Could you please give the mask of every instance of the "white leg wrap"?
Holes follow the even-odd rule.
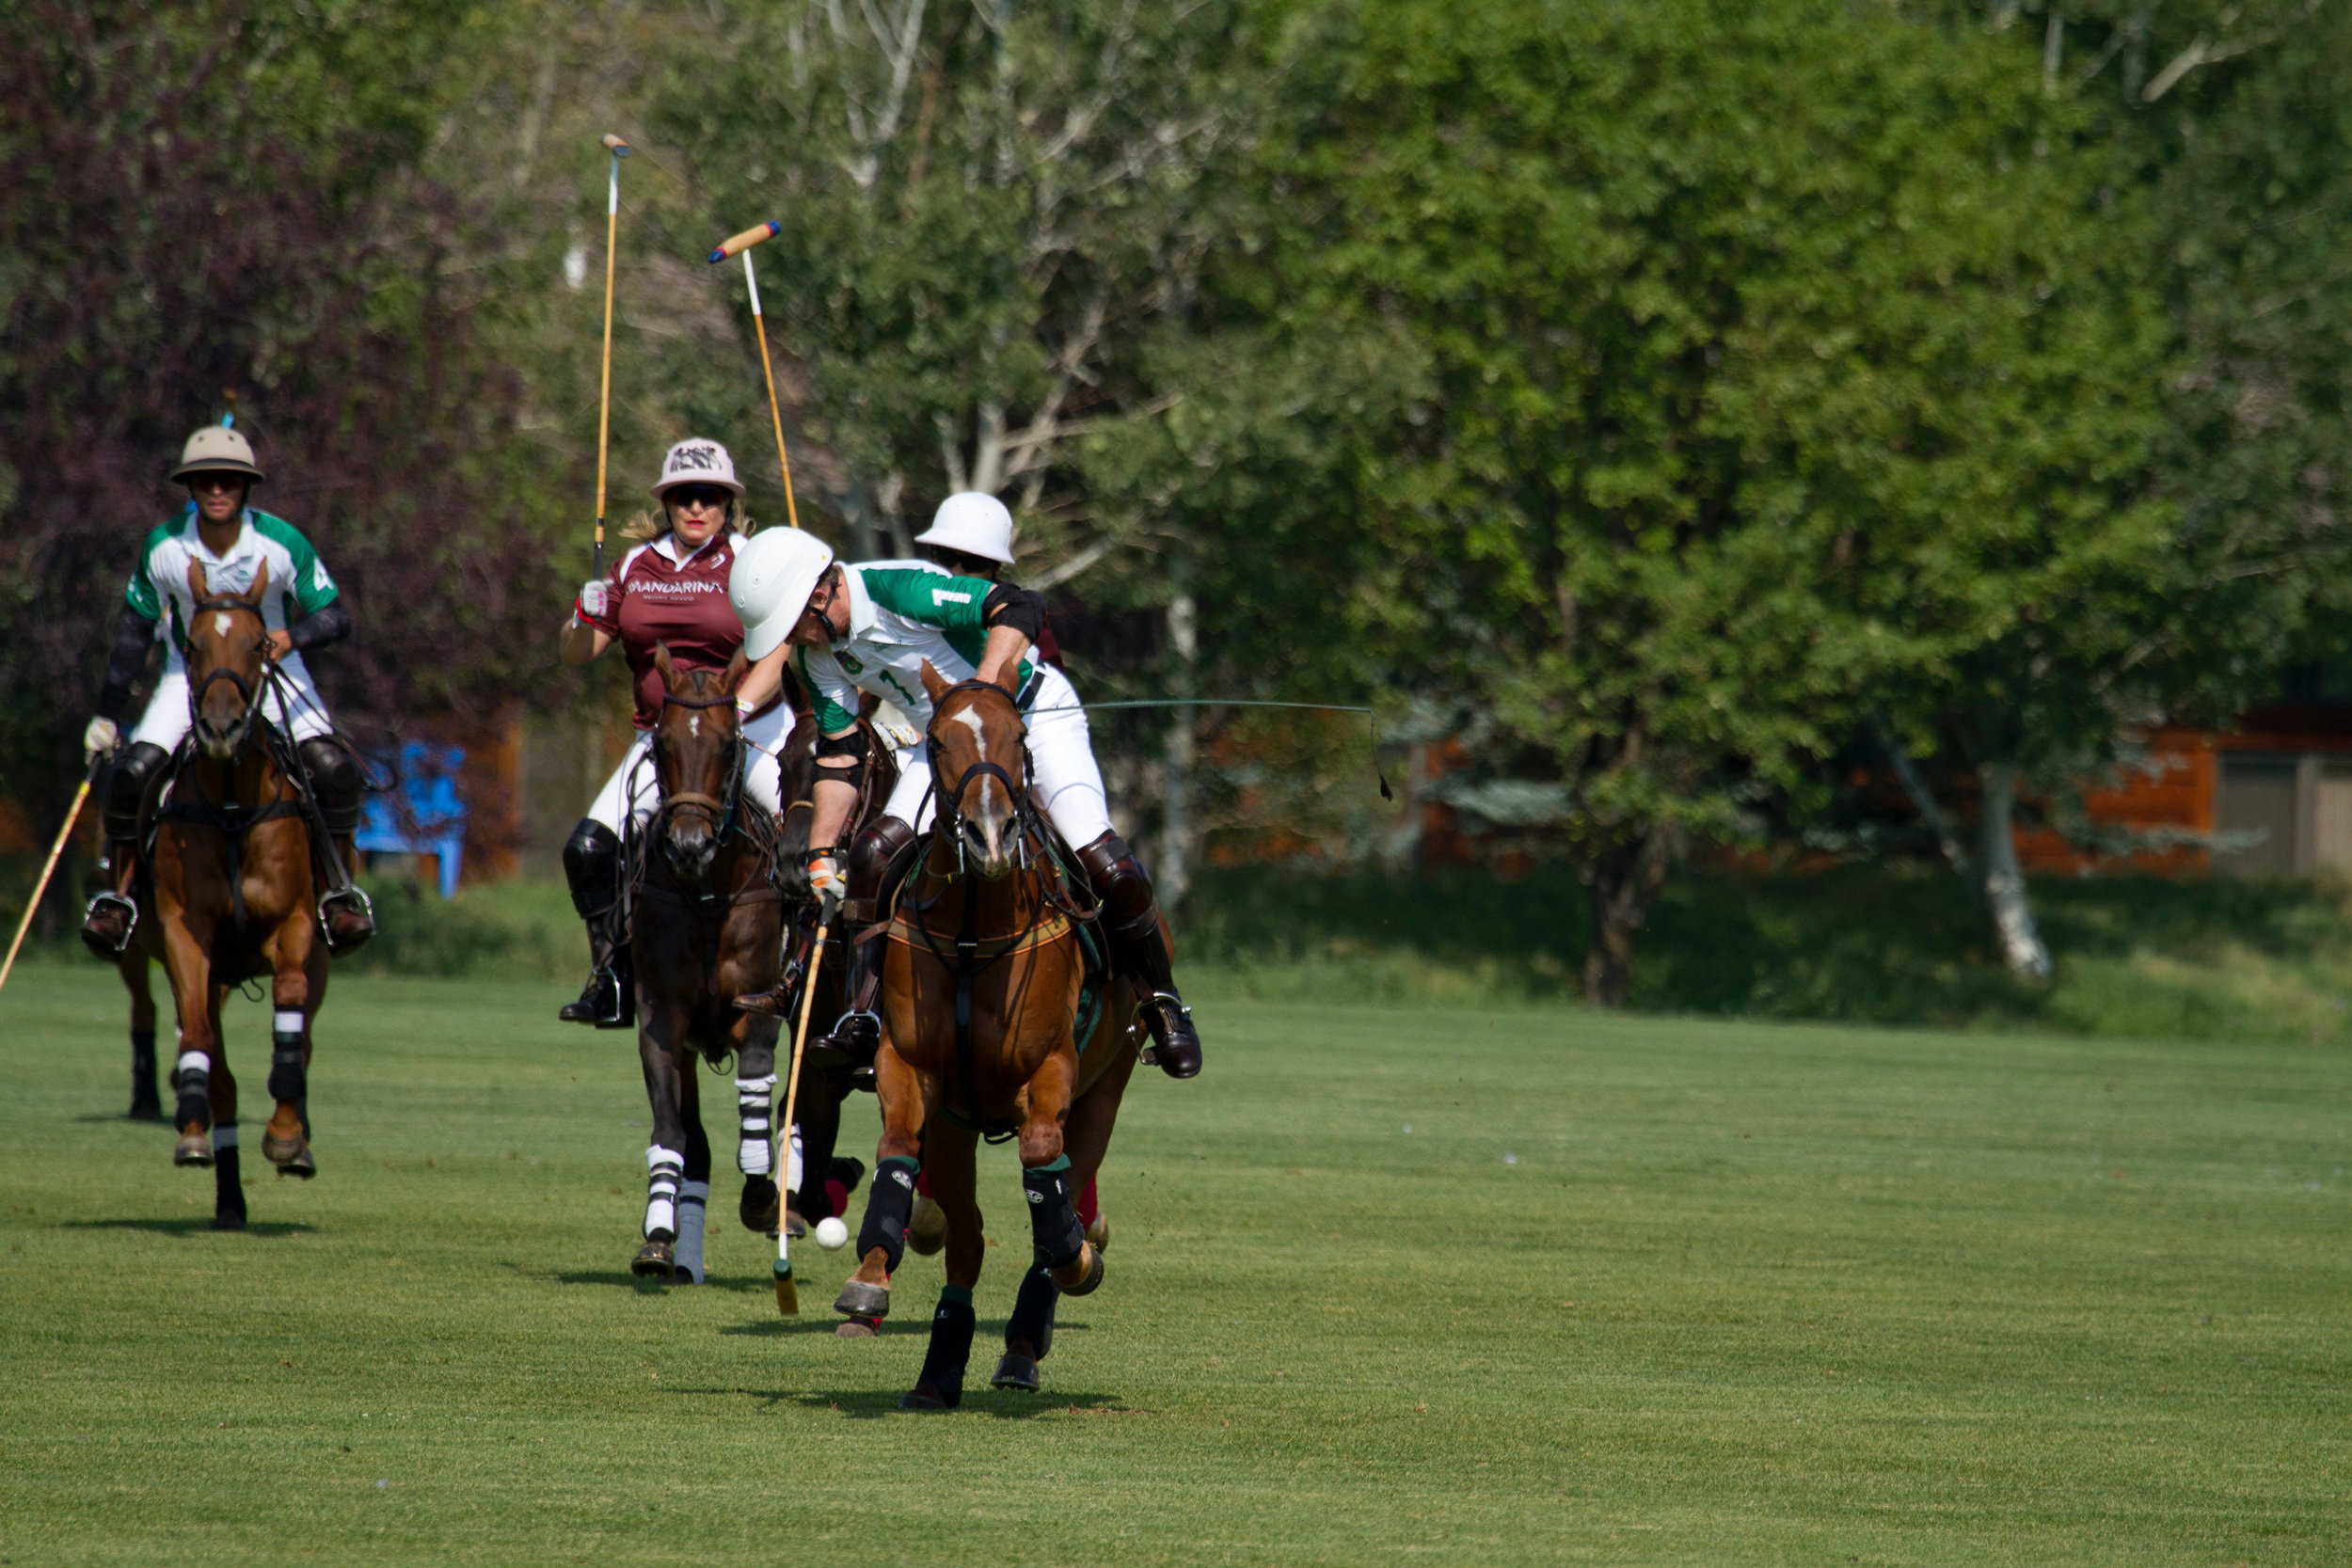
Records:
[[[234,1124],[215,1125],[211,1135],[215,1151],[238,1148],[239,1139],[238,1129]]]
[[[683,1155],[655,1144],[647,1148],[648,1197],[644,1228],[646,1237],[651,1238],[658,1232],[667,1232],[675,1236],[677,1226],[677,1202],[682,1176]]]
[[[707,1207],[709,1188],[707,1182],[687,1181],[682,1183],[677,1205],[676,1238],[674,1254],[675,1268],[690,1275],[696,1284],[705,1282],[704,1245],[707,1219]]]
[[[183,1051],[179,1057],[176,1066],[178,1072],[194,1072],[209,1076],[209,1054],[200,1051]]]
[[[273,1010],[273,1031],[281,1034],[300,1034],[305,1026],[305,1014],[301,1008]]]
[[[745,1175],[765,1176],[772,1169],[772,1092],[778,1078],[772,1073],[759,1078],[739,1078],[737,1082],[739,1124],[739,1168]]]

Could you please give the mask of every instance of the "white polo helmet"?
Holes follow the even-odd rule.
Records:
[[[745,629],[745,657],[756,662],[784,642],[806,609],[813,591],[835,559],[830,546],[804,531],[787,528],[764,530],[738,546],[728,585],[730,603]]]
[[[916,542],[1006,564],[1013,564],[1011,514],[997,497],[984,492],[967,491],[950,495],[940,504],[929,530],[917,537]]]
[[[196,430],[184,444],[182,461],[169,476],[176,483],[200,472],[230,472],[257,482],[266,477],[256,464],[254,451],[244,433],[221,425],[208,425]]]
[[[746,488],[736,477],[730,455],[723,446],[713,440],[690,437],[672,446],[665,457],[660,476],[652,487],[652,494],[658,499],[672,487],[692,483],[716,484],[740,498]]]

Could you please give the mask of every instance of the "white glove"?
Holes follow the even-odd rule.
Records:
[[[846,895],[846,877],[838,856],[834,849],[809,850],[804,863],[812,894],[820,898],[831,896],[837,897]]]
[[[606,617],[609,601],[609,582],[599,578],[583,584],[578,599],[578,610],[582,615],[600,619]]]
[[[92,757],[113,753],[118,744],[120,734],[115,720],[103,717],[94,717],[85,731],[84,743],[86,756]]]

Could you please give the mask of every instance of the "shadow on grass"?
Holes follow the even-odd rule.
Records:
[[[1128,1406],[1118,1396],[1103,1393],[1047,1391],[1032,1394],[989,1388],[977,1358],[967,1376],[979,1375],[980,1386],[964,1390],[961,1405],[948,1412],[900,1411],[898,1404],[905,1389],[827,1393],[740,1387],[661,1388],[661,1394],[682,1397],[739,1397],[756,1400],[771,1408],[790,1404],[811,1412],[838,1414],[849,1419],[875,1419],[892,1416],[912,1419],[976,1415],[997,1420],[1029,1420],[1043,1416],[1070,1414],[1150,1415],[1157,1413]]]
[[[152,1127],[167,1131],[170,1125],[162,1117],[153,1116],[134,1117],[124,1113],[86,1113],[71,1118],[77,1124],[116,1124]]]
[[[630,1288],[642,1294],[673,1290],[722,1291],[733,1293],[767,1293],[771,1288],[769,1280],[754,1278],[728,1279],[707,1276],[701,1285],[637,1275],[627,1270],[585,1271],[550,1274],[516,1268],[516,1272],[563,1284]]]
[[[820,1308],[814,1309],[804,1305],[802,1315],[789,1319],[779,1317],[722,1328],[717,1332],[729,1336],[760,1338],[780,1338],[818,1334],[834,1337],[841,1319],[834,1315],[829,1302]],[[878,1336],[896,1337],[911,1335],[928,1335],[930,1327],[928,1316],[917,1320],[902,1321],[883,1320],[877,1327]]]
[[[216,1235],[240,1235],[272,1238],[321,1233],[318,1227],[286,1222],[250,1222],[241,1230],[215,1231],[210,1215],[175,1219],[150,1219],[131,1218],[62,1222],[56,1228],[137,1231],[185,1238]]]

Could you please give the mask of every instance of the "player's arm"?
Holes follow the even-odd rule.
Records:
[[[1009,584],[995,584],[983,603],[983,623],[989,630],[976,678],[1015,689],[1019,667],[1041,634],[1045,618],[1045,605],[1041,594]]]
[[[845,837],[868,762],[868,732],[857,723],[860,693],[829,653],[801,649],[797,669],[815,704],[818,736],[816,751],[817,774],[813,784],[809,847],[813,884],[824,891],[818,861],[832,858]],[[837,864],[830,873],[838,876]]]

